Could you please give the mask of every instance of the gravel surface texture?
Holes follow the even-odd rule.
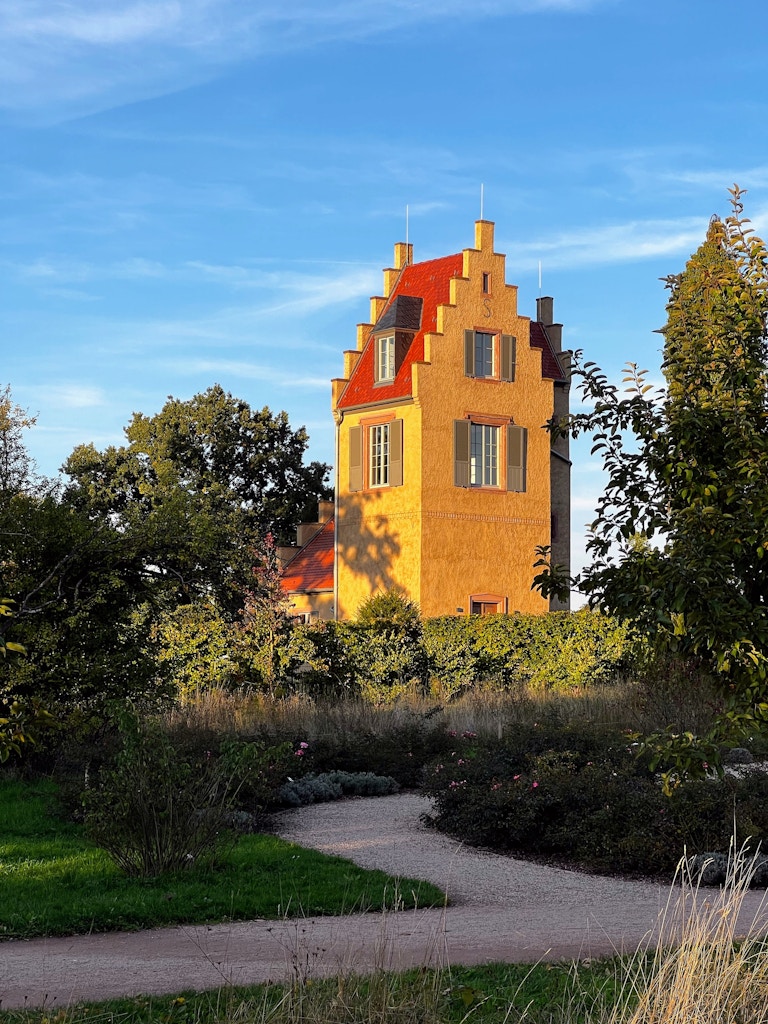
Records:
[[[345,970],[366,971],[379,967],[395,968],[431,964],[468,964],[585,958],[632,950],[655,934],[671,893],[668,886],[582,874],[473,849],[425,828],[420,819],[430,804],[417,794],[347,800],[284,812],[277,820],[277,831],[285,838],[395,875],[430,880],[448,892],[448,908],[289,921],[264,921],[0,943],[0,1007],[59,1006],[86,999],[103,999],[121,995],[174,993],[262,981],[320,976]],[[739,925],[742,934],[752,927],[768,932],[761,910],[762,893],[747,895]]]

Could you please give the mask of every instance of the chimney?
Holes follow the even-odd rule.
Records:
[[[557,324],[553,322],[553,298],[549,296],[537,297],[537,320],[542,323],[553,347],[557,353],[562,352],[562,324]]]

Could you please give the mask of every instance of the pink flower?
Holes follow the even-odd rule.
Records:
[[[300,757],[304,756],[305,751],[302,749],[300,749],[295,752],[295,757]]]
[[[539,785],[540,784],[536,781],[535,780],[532,784],[532,789],[534,789],[538,787]]]
[[[465,731],[461,734],[463,738],[468,739],[476,738],[476,733],[471,731]]]
[[[519,774],[513,776],[513,781],[518,781],[521,777]]]
[[[299,747],[304,750],[308,749],[309,745],[307,742],[303,741],[299,743]]]

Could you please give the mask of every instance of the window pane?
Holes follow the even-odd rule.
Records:
[[[498,486],[498,427],[478,424],[471,424],[470,481],[470,486]]]
[[[371,427],[369,431],[369,449],[370,453],[369,472],[369,483],[372,487],[389,485],[389,424],[379,426]]]
[[[391,336],[378,339],[377,344],[377,354],[376,377],[377,381],[389,380],[393,380],[395,375],[395,340],[394,336]]]
[[[474,366],[475,376],[482,377],[492,377],[494,373],[493,357],[494,353],[494,335],[482,332],[475,332],[475,352]]]

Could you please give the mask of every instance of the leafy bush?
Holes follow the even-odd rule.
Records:
[[[294,807],[320,802],[338,800],[345,796],[373,796],[388,795],[398,792],[400,788],[396,781],[390,777],[376,775],[370,772],[351,773],[340,771],[335,771],[316,775],[310,774],[300,780],[287,782],[279,790],[277,799],[279,803]]]
[[[405,713],[396,728],[386,731],[375,731],[369,726],[357,732],[319,735],[311,745],[307,766],[316,773],[336,771],[359,773],[371,772],[376,775],[392,777],[402,788],[414,788],[421,785],[425,765],[442,753],[449,750],[452,742],[440,721],[439,707],[423,714]]]
[[[96,785],[83,793],[86,832],[128,876],[153,876],[214,860],[230,840],[229,830],[235,805],[257,814],[274,802],[274,794],[286,777],[294,756],[293,745],[286,743],[273,747],[230,740],[223,741],[219,750],[186,751],[157,720],[140,720],[135,714],[125,714],[121,721],[123,745],[112,766],[101,768]]]
[[[436,691],[453,697],[479,680],[490,679],[505,687],[517,682],[538,689],[562,690],[604,683],[629,671],[642,651],[641,642],[629,625],[585,609],[574,614],[561,612],[540,616],[522,615],[472,616],[468,618],[448,617],[424,620],[424,641],[429,673]]]
[[[559,735],[542,729],[541,743],[529,730],[507,742],[458,741],[450,756],[429,766],[424,791],[435,799],[434,825],[467,842],[525,854],[566,860],[597,871],[670,876],[686,848],[690,855],[710,850],[728,851],[734,828],[734,805],[737,837],[756,844],[768,836],[768,778],[754,775],[746,779],[700,780],[681,786],[668,798],[663,795],[658,781],[621,734],[597,734],[565,729]]]

